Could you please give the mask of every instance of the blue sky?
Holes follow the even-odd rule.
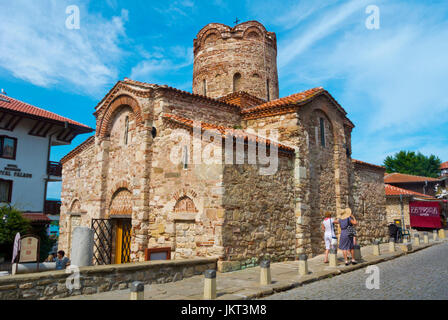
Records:
[[[242,21],[258,20],[277,35],[280,97],[321,85],[330,92],[345,109],[356,126],[352,135],[353,157],[380,165],[384,158],[402,149],[437,155],[444,161],[448,161],[448,85],[448,1],[355,0],[349,1],[324,0],[302,1],[226,1],[220,0],[198,1],[188,0],[178,1],[108,0],[104,1],[26,0],[0,1],[0,86],[11,96],[89,125],[95,127],[94,107],[117,81],[126,77],[151,83],[166,84],[191,92],[193,62],[192,57],[193,38],[206,23],[217,22],[232,25],[236,17]],[[380,10],[380,30],[370,30],[365,27],[367,5],[376,5]],[[66,9],[68,5],[77,5],[80,10],[80,29],[68,30],[64,24],[67,18]],[[52,148],[52,160],[58,160],[89,136],[81,135],[69,146]],[[49,189],[49,197],[59,197],[60,184],[53,184]]]

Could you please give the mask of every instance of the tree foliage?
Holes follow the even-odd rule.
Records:
[[[18,231],[22,235],[26,233],[30,232],[31,228],[29,220],[25,219],[17,209],[6,206],[0,206],[0,251],[4,256],[8,258],[12,253],[12,249],[15,236]]]
[[[403,150],[392,156],[388,156],[384,161],[384,165],[388,173],[395,173],[393,172],[422,176],[431,177],[435,178],[439,177],[440,173],[440,168],[441,161],[438,157],[434,155],[426,156],[421,153],[420,152],[416,153],[412,151],[403,151]]]

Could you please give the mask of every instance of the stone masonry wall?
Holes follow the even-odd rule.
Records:
[[[354,173],[353,190],[354,206],[352,209],[353,214],[357,220],[358,224],[356,227],[358,244],[371,244],[373,240],[382,240],[387,241],[388,236],[385,192],[383,179],[384,175],[384,169],[378,169],[373,167],[354,163]]]
[[[263,257],[267,257],[274,261],[294,260],[295,256],[294,182],[293,176],[294,166],[294,156],[279,155],[277,172],[261,176],[259,172],[260,165],[249,164],[225,165],[223,178],[224,182],[223,206],[225,210],[225,220],[223,228],[223,245],[226,251],[226,261],[220,261],[218,264],[221,270],[225,271],[254,266]]]
[[[399,197],[387,197],[386,201],[386,205],[387,219],[388,224],[393,223],[394,223],[395,218],[396,219],[402,220],[402,216],[401,211],[402,211],[400,199]],[[409,197],[403,197],[403,212],[405,223],[406,226],[410,226],[410,216]]]
[[[172,258],[177,259],[222,255],[223,251],[221,233],[224,215],[224,211],[221,206],[223,189],[222,182],[222,165],[199,163],[195,162],[193,156],[193,140],[191,134],[188,130],[179,128],[168,122],[157,122],[159,134],[155,139],[152,151],[152,160],[150,190],[150,215],[149,219],[150,225],[148,243],[148,248],[165,247],[170,247],[172,251]],[[178,139],[174,136],[174,132],[181,133],[186,140]],[[192,205],[179,208],[182,201]],[[209,143],[199,143],[203,150]],[[186,151],[189,159],[186,165],[184,159]],[[171,154],[179,156],[171,158]]]
[[[82,225],[90,227],[92,214],[99,211],[100,205],[100,180],[98,163],[96,160],[96,152],[95,141],[88,143],[88,147],[75,157],[63,163],[61,201],[60,226],[60,233],[58,243],[58,249],[65,251],[67,256],[70,256],[71,245],[71,233],[74,227]]]
[[[145,284],[175,282],[195,275],[199,275],[208,269],[216,269],[216,259],[208,259],[201,259],[174,261],[153,261],[115,265],[83,267],[79,268],[80,274],[80,288],[69,291],[66,285],[66,281],[70,273],[66,273],[66,270],[35,273],[0,277],[0,300],[14,300],[18,299],[35,300],[43,300],[63,298],[68,296],[85,295],[115,290],[127,289],[133,281],[141,281]]]

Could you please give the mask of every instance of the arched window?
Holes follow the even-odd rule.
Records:
[[[241,74],[239,73],[235,73],[233,77],[233,92],[236,92],[241,90]]]
[[[129,116],[126,116],[125,119],[124,137],[124,145],[127,145],[128,143],[129,127]]]
[[[326,143],[325,138],[325,122],[323,118],[320,118],[320,128],[321,146],[324,147],[325,147]]]
[[[270,83],[268,78],[266,81],[266,83],[267,97],[267,101],[270,101]]]
[[[203,95],[206,96],[207,94],[207,86],[206,79],[204,79],[203,82]]]
[[[178,212],[180,213],[185,212],[183,213],[188,212],[192,213],[193,212],[197,212],[197,210],[195,206],[193,201],[189,197],[185,196],[178,200],[174,208],[174,212]]]

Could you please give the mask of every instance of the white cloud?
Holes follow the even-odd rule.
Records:
[[[357,127],[353,133],[353,145],[354,157],[360,157],[364,160],[381,163],[385,156],[404,149],[436,154],[443,158],[448,159],[446,134],[448,106],[448,97],[446,93],[446,76],[448,72],[448,23],[446,19],[448,7],[441,2],[423,3],[406,1],[375,1],[380,9],[381,24],[379,30],[368,30],[364,23],[368,15],[365,13],[366,1],[352,1],[342,5],[327,8],[318,13],[313,12],[292,30],[278,39],[280,86],[292,93],[311,87],[322,85],[330,90],[347,111]],[[287,16],[295,17],[295,13],[288,11]]]
[[[80,4],[80,29],[68,30],[64,24],[68,16],[65,12],[66,6],[73,4],[66,1],[56,1],[52,0],[38,1],[16,0],[1,9],[0,14],[0,28],[2,32],[0,38],[0,67],[11,73],[15,77],[43,87],[59,86],[81,90],[89,94],[94,94],[117,79],[117,68],[113,65],[123,56],[123,51],[119,46],[121,38],[125,36],[125,29],[124,25],[128,18],[128,11],[122,10],[120,17],[114,17],[109,20],[99,15],[89,14],[87,6]]]
[[[184,68],[192,65],[193,61],[193,48],[190,47],[174,46],[165,50],[159,47],[153,48],[152,52],[145,52],[146,60],[139,62],[136,66],[132,68],[130,78],[136,80],[153,83],[156,83],[160,81],[159,79],[171,74]],[[185,81],[181,84],[185,85]]]

